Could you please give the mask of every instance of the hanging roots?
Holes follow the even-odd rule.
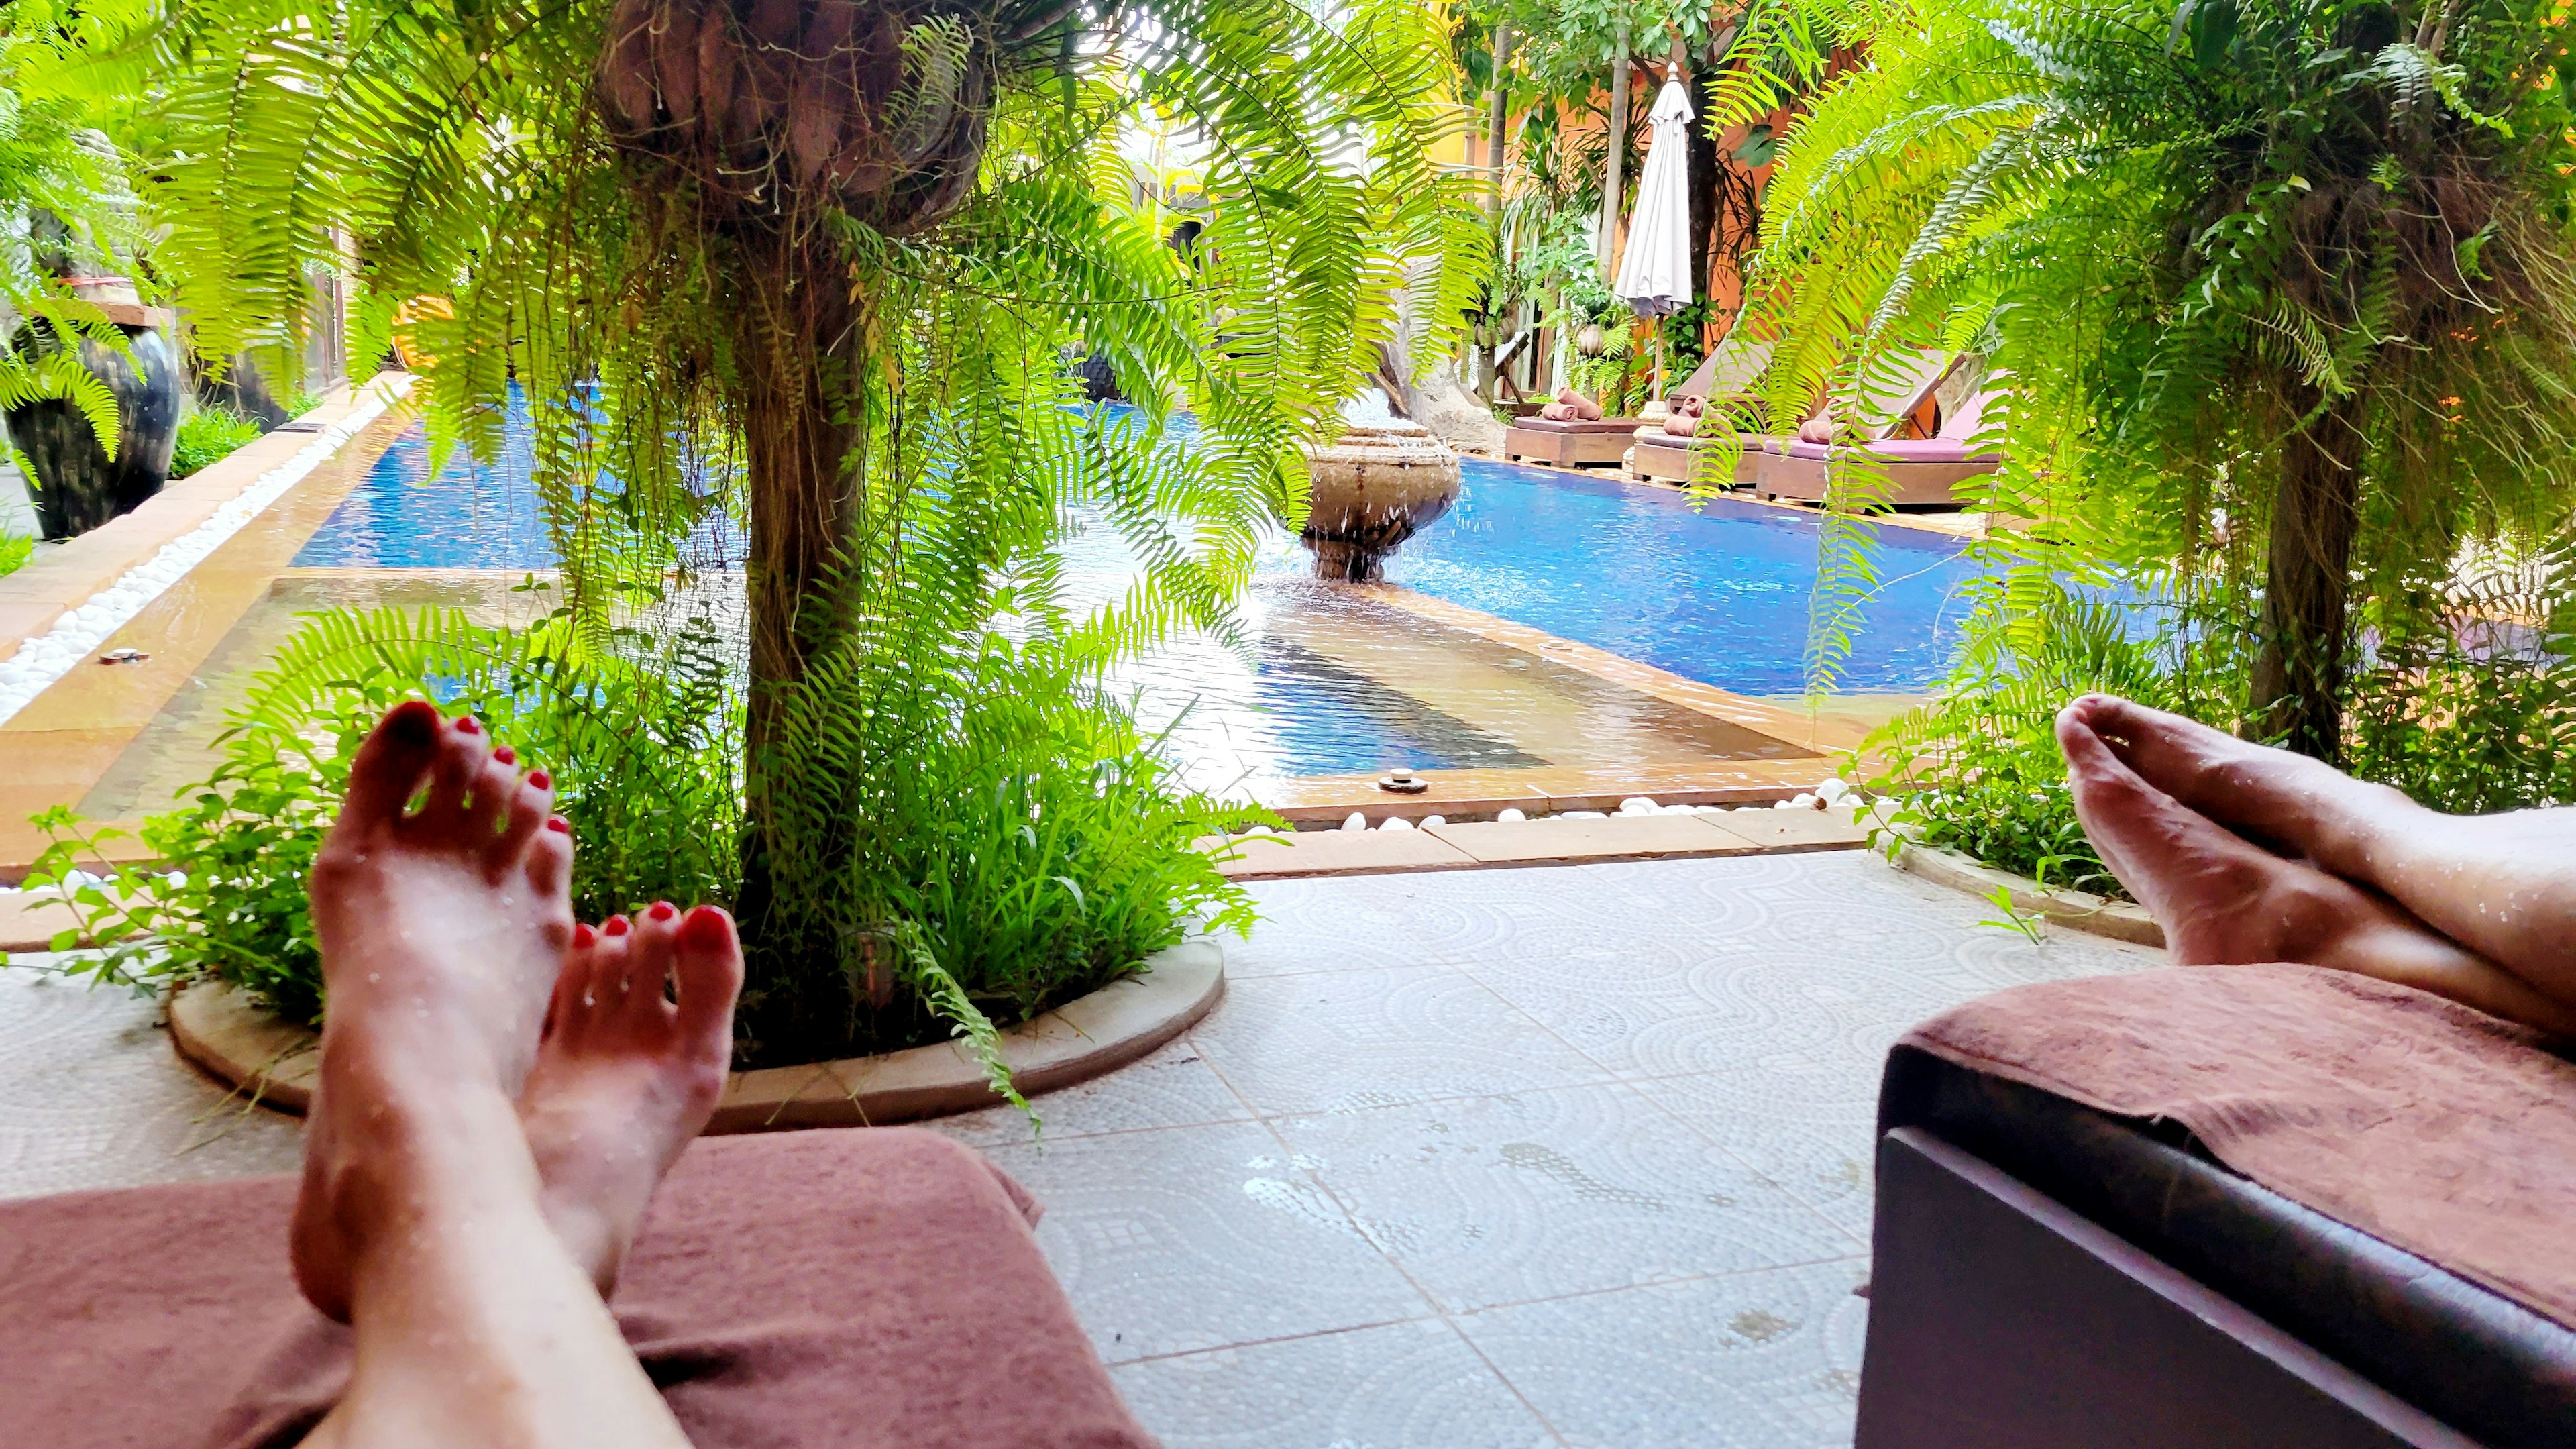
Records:
[[[919,230],[949,214],[967,197],[981,154],[998,71],[1008,55],[1072,18],[1075,6],[1062,0],[1031,0],[931,11],[857,0],[621,0],[613,15],[598,75],[597,100],[611,137],[629,154],[659,158],[691,176],[716,217],[740,229],[770,226],[832,205],[890,235]]]

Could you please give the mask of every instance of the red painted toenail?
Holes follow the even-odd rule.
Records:
[[[572,832],[568,822],[561,816],[553,816],[546,821],[546,828],[557,833],[568,835]]]
[[[630,923],[625,915],[614,915],[602,927],[603,934],[612,937],[624,936],[628,931]]]
[[[670,921],[676,914],[676,908],[666,900],[651,905],[646,913],[649,918],[657,922]]]
[[[505,765],[515,764],[517,758],[513,749],[505,744],[494,748],[492,757],[496,762]]]
[[[733,931],[730,917],[722,907],[711,905],[699,905],[688,912],[680,930],[684,944],[696,949],[707,950],[723,949],[732,939]]]
[[[424,701],[414,700],[395,706],[385,717],[384,725],[392,735],[403,744],[414,747],[424,747],[434,742],[439,717],[435,709]]]
[[[480,725],[471,715],[458,717],[453,724],[455,728],[459,733],[471,736],[480,732]]]
[[[531,770],[526,778],[528,784],[541,790],[551,788],[551,775],[543,769]]]
[[[594,944],[597,934],[593,927],[586,923],[577,923],[573,935],[573,945],[578,948],[587,948]]]

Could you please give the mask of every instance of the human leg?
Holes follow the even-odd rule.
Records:
[[[2576,1032],[2576,1007],[2554,1000],[2488,959],[2429,928],[2391,899],[2304,862],[2284,859],[2258,847],[2169,795],[2131,769],[2095,730],[2081,701],[2060,714],[2057,727],[2079,818],[2113,872],[2163,926],[2173,958],[2184,965],[2292,961],[2346,970],[2425,989],[2485,1011],[2555,1032]]]
[[[294,1230],[294,1263],[308,1298],[351,1322],[356,1347],[350,1389],[308,1443],[685,1444],[593,1286],[600,1263],[577,1261],[547,1216],[544,1179],[519,1117],[542,1014],[575,936],[567,897],[570,836],[548,814],[543,776],[520,780],[513,761],[472,726],[415,703],[392,710],[358,755],[343,813],[317,862],[311,886],[330,1006]],[[730,1013],[730,978],[710,967],[703,979],[727,987],[721,1013],[702,994],[693,1021]],[[722,938],[701,955],[730,955],[731,929],[717,916]],[[424,809],[404,808],[426,781]]]
[[[2552,1000],[2576,1007],[2576,809],[2539,809],[2476,817],[2452,816],[2420,806],[2392,788],[2353,779],[2318,760],[2243,741],[2190,720],[2113,697],[2090,695],[2071,708],[2142,777],[2189,808],[2219,823],[2312,860],[2320,869],[2385,893],[2438,932],[2500,965]]]

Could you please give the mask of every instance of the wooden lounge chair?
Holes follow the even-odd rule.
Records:
[[[1530,416],[1516,420],[1507,431],[1504,452],[1507,460],[1536,462],[1555,467],[1617,466],[1623,463],[1642,426],[1658,426],[1638,417],[1560,422]],[[1683,382],[1669,391],[1667,397],[1722,395],[1738,390],[1757,374],[1770,353],[1769,343],[1722,341]]]
[[[1927,352],[1913,355],[1895,374],[1863,395],[1859,428],[1874,444],[1895,437],[1963,360],[1954,355]],[[1675,437],[1654,426],[1637,430],[1631,469],[1639,477],[1681,483],[1698,480],[1697,458],[1707,450],[1706,436]],[[1792,448],[1811,450],[1821,462],[1827,450],[1792,438],[1746,437],[1731,483],[1771,497],[1807,498],[1805,477],[1780,477],[1768,460],[1771,455],[1788,456]],[[1750,374],[1728,392],[1739,393],[1751,385]],[[1812,498],[1822,501],[1821,489]]]
[[[1910,397],[1886,399],[1898,403],[1864,429],[1872,440],[1859,446],[1815,444],[1796,438],[1765,438],[1748,443],[1746,455],[1751,464],[1743,481],[1760,497],[1824,503],[1834,469],[1858,462],[1884,474],[1883,501],[1897,505],[1962,506],[1973,499],[1960,495],[1959,485],[1999,469],[2001,456],[1978,448],[1973,439],[1994,393],[1980,391],[1943,418],[1930,438],[1904,438],[1897,435],[1958,363],[1956,359],[1931,374]]]

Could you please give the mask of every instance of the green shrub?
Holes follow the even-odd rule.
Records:
[[[5,576],[24,566],[33,556],[34,542],[30,537],[0,533],[0,576]]]
[[[735,874],[736,714],[701,660],[713,652],[712,626],[693,619],[651,658],[572,657],[547,627],[525,632],[481,628],[452,613],[387,610],[318,614],[285,648],[219,739],[223,758],[207,780],[181,792],[181,808],[147,819],[138,834],[146,855],[175,869],[99,866],[117,831],[88,831],[66,807],[36,817],[52,838],[28,884],[60,887],[74,870],[106,871],[106,883],[69,889],[104,952],[76,970],[145,989],[209,977],[242,986],[291,1021],[317,1025],[326,1003],[302,884],[345,790],[350,758],[377,718],[398,700],[426,697],[483,719],[533,768],[548,768],[558,779],[558,809],[577,831],[573,893],[576,910],[591,920],[658,900],[729,899]]]
[[[1194,927],[1249,929],[1251,903],[1193,843],[1217,828],[1240,829],[1270,818],[1182,788],[1155,738],[1052,651],[989,634],[966,652],[845,653],[822,661],[782,744],[788,811],[843,820],[789,837],[843,841],[831,857],[789,862],[819,910],[784,925],[818,948],[745,997],[740,1057],[746,1065],[813,1059],[966,1036],[1004,1088],[992,1034],[1123,976]],[[739,664],[705,614],[660,631],[620,630],[620,653],[581,652],[554,622],[524,632],[479,627],[452,613],[384,610],[314,615],[230,720],[217,770],[139,832],[152,866],[98,865],[119,831],[89,831],[62,807],[37,818],[53,839],[28,884],[69,894],[103,949],[71,970],[146,990],[208,977],[242,986],[290,1020],[316,1025],[327,1005],[302,884],[345,789],[349,760],[375,720],[397,700],[425,697],[478,716],[532,768],[550,769],[575,838],[574,907],[587,920],[661,900],[729,902],[744,911],[783,908],[738,900],[744,822]],[[81,868],[106,874],[100,885],[71,879]]]
[[[2152,631],[2139,638],[2137,610],[2059,592],[2031,613],[2000,626],[1983,614],[1949,682],[1936,700],[1898,717],[1866,740],[1855,760],[1885,759],[1887,772],[1861,782],[1888,799],[1872,843],[1896,849],[1895,835],[1964,853],[1987,864],[2054,885],[2127,898],[2076,819],[2053,721],[2065,704],[2088,692],[2114,693],[2158,707],[2191,709],[2176,680],[2170,639]]]
[[[222,459],[260,436],[263,430],[259,421],[223,407],[200,407],[181,420],[173,450],[170,478],[185,478]]]

